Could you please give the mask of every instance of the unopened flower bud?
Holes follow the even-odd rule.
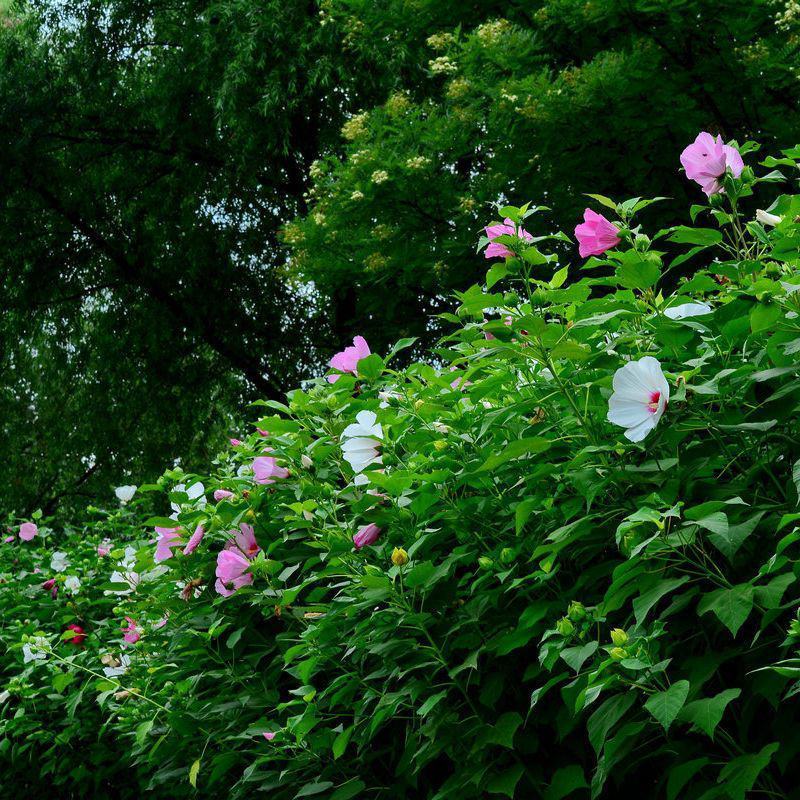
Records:
[[[306,469],[310,469],[313,465],[313,461],[307,454],[301,454],[301,462],[302,466]]]
[[[418,411],[419,410],[424,406],[424,400],[420,398],[420,399],[416,400],[414,404],[414,409]]]
[[[611,649],[610,654],[611,658],[616,661],[620,661],[628,657],[628,653],[624,648],[620,647],[615,647]]]
[[[448,448],[448,444],[447,440],[439,439],[434,442],[434,448],[438,451],[442,451]]]
[[[610,637],[612,642],[615,646],[620,647],[624,646],[627,642],[629,638],[627,634],[624,630],[619,628],[616,628],[611,631]]]
[[[409,560],[408,553],[404,549],[395,547],[393,551],[391,556],[391,560],[394,565],[399,567],[403,566],[407,564]]]
[[[586,610],[583,604],[578,601],[573,601],[569,604],[567,616],[574,622],[581,620],[586,617]]]
[[[502,549],[500,556],[501,561],[505,564],[510,564],[515,560],[516,556],[516,552],[511,548],[506,547]]]
[[[575,630],[574,626],[568,617],[563,617],[556,622],[556,631],[563,636],[570,636]]]
[[[479,556],[478,562],[481,568],[486,569],[490,569],[493,565],[493,560],[486,556]]]

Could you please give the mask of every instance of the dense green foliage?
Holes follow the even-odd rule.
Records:
[[[624,0],[443,4],[434,0],[349,1],[328,3],[330,18],[347,31],[347,46],[370,59],[391,60],[403,52],[415,68],[402,71],[394,92],[377,108],[366,106],[342,128],[348,144],[343,156],[335,152],[315,165],[312,209],[285,232],[296,271],[329,292],[356,291],[355,330],[387,346],[395,337],[424,334],[431,309],[445,308],[449,289],[462,289],[479,278],[479,263],[474,257],[475,236],[497,203],[529,198],[552,207],[556,224],[567,228],[582,210],[586,191],[628,197],[643,191],[676,199],[654,218],[666,225],[692,197],[676,167],[675,154],[703,128],[728,138],[757,138],[764,143],[794,144],[800,119],[797,100],[799,15],[795,5],[759,0]]]
[[[653,194],[685,199],[673,154],[701,128],[768,142],[793,143],[797,124],[797,6],[773,0],[536,0],[532,3],[342,0],[295,2],[123,0],[5,0],[0,27],[0,298],[0,505],[22,511],[78,508],[134,475],[151,479],[175,456],[194,466],[208,462],[245,400],[279,395],[319,367],[347,335],[362,332],[379,348],[409,334],[435,341],[430,313],[444,309],[451,289],[464,289],[479,278],[479,263],[472,255],[476,235],[497,200],[529,197],[553,207],[557,225],[570,224],[586,190],[627,197],[647,186]],[[660,219],[675,220],[675,205]]]
[[[65,793],[102,796],[332,798],[635,797],[698,798],[792,797],[797,783],[798,600],[800,453],[797,422],[800,357],[800,197],[774,185],[798,173],[800,150],[758,162],[755,145],[745,144],[742,178],[724,177],[725,192],[691,208],[692,225],[656,226],[658,204],[637,198],[619,203],[597,194],[591,204],[613,219],[619,245],[583,262],[555,255],[575,246],[565,233],[551,234],[546,210],[503,208],[518,230],[496,241],[513,251],[490,266],[485,283],[460,292],[445,340],[422,361],[396,366],[411,340],[358,361],[356,373],[316,382],[259,405],[258,429],[218,455],[202,474],[172,468],[121,511],[86,523],[86,531],[58,531],[5,543],[0,605],[4,645],[0,743],[4,776],[23,785],[39,772]],[[635,373],[648,356],[657,360],[661,394],[647,386],[641,405],[654,413],[652,430],[634,444],[606,417],[621,392],[621,375]],[[64,585],[54,601],[42,587],[54,547],[67,551],[84,585],[74,598]],[[228,557],[245,566],[240,586],[226,597],[214,585]],[[227,544],[249,525],[255,538],[238,553]],[[61,635],[73,619],[88,635],[79,645]],[[693,273],[671,292],[659,288],[690,265]],[[115,548],[103,557],[89,551],[106,535]],[[152,526],[177,530],[152,545]],[[146,503],[160,504],[155,517],[136,511]],[[363,541],[368,524],[381,528],[377,538]]]

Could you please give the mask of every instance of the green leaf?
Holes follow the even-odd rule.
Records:
[[[718,618],[729,630],[734,638],[752,610],[753,602],[753,587],[748,584],[740,584],[729,589],[721,588],[705,596],[698,605],[698,613],[702,615],[712,610]]]
[[[495,724],[490,730],[487,740],[492,743],[500,745],[509,749],[513,749],[513,741],[515,733],[524,720],[518,712],[507,712],[501,716]]]
[[[311,782],[304,785],[294,796],[296,798],[306,797],[316,795],[326,791],[335,784],[330,781],[321,781],[317,782]]]
[[[418,339],[418,337],[406,337],[398,340],[391,348],[386,358],[386,363],[388,363],[391,358],[399,352],[413,345]]]
[[[616,212],[617,204],[611,199],[603,195],[597,194],[586,193],[586,196],[593,199],[602,205]]]
[[[381,374],[384,368],[384,360],[378,355],[374,353],[359,360],[357,367],[358,375],[364,379],[371,382],[376,380]]]
[[[332,745],[332,753],[335,761],[344,753],[355,728],[351,725],[338,734]]]
[[[651,714],[667,731],[683,707],[689,692],[690,686],[689,682],[685,680],[676,682],[665,691],[654,694],[644,703],[645,707]]]
[[[201,764],[201,760],[197,758],[192,764],[189,770],[188,779],[192,787],[196,788],[196,784]]]
[[[550,784],[544,794],[544,800],[560,800],[578,789],[589,788],[583,770],[580,765],[575,764],[561,768],[556,771]]]
[[[505,447],[502,451],[491,456],[478,468],[478,471],[489,471],[510,460],[524,455],[541,453],[550,448],[551,442],[545,438],[539,437],[531,437],[513,441]]]
[[[436,571],[436,569],[430,561],[425,561],[417,564],[405,575],[405,583],[407,587],[412,588],[425,585],[433,576]]]
[[[678,226],[672,230],[668,240],[675,243],[697,245],[708,246],[720,243],[723,239],[722,232],[716,229],[704,228],[696,228],[684,226]]]
[[[444,690],[430,697],[421,705],[417,711],[418,716],[425,717],[447,694],[447,690]]]
[[[538,498],[531,498],[521,502],[516,506],[515,513],[515,531],[518,536],[523,529],[532,512],[539,502]]]
[[[366,787],[366,784],[362,781],[358,779],[353,779],[341,786],[330,796],[330,800],[349,800],[360,795]]]
[[[556,289],[562,286],[566,280],[568,273],[568,266],[565,266],[554,273],[552,278],[549,283],[550,288]]]
[[[779,748],[779,743],[775,742],[765,746],[759,753],[741,756],[731,761],[721,770],[718,780],[718,784],[723,784],[726,792],[734,800],[745,800],[746,794],[754,785],[759,775],[769,763],[773,755]]]
[[[490,289],[508,274],[508,268],[505,260],[504,260],[495,264],[487,271],[486,280],[487,289]]]
[[[684,786],[705,766],[710,763],[710,758],[703,757],[685,762],[674,768],[670,772],[667,784],[667,800],[676,800]]]
[[[754,591],[754,595],[757,602],[766,609],[774,609],[779,607],[782,597],[786,590],[796,579],[796,577],[793,572],[787,572],[773,578],[766,586],[756,587]]]
[[[150,719],[138,724],[135,730],[135,740],[138,746],[142,746],[154,724],[154,719]]]
[[[495,794],[502,794],[510,798],[514,798],[515,789],[517,784],[522,776],[524,769],[521,764],[516,764],[502,774],[490,779],[486,788],[488,792]]]
[[[726,530],[708,536],[709,541],[730,561],[733,561],[734,556],[745,540],[754,531],[765,512],[761,512],[742,523],[734,526],[726,527]]]
[[[750,325],[752,333],[757,333],[771,328],[781,316],[781,307],[775,303],[762,302],[754,306],[750,314]]]
[[[570,647],[561,651],[560,656],[575,672],[579,672],[583,664],[598,648],[598,641],[592,641],[582,646]]]
[[[636,701],[636,696],[634,692],[629,691],[622,694],[615,695],[602,703],[587,721],[586,728],[589,741],[598,756],[601,752],[610,730],[617,724]]]
[[[620,263],[616,272],[616,278],[620,285],[628,289],[645,289],[655,284],[661,275],[660,264],[660,258],[653,252],[643,253],[633,250],[623,251],[620,257]]]
[[[742,689],[735,688],[723,691],[712,698],[702,699],[694,701],[685,706],[680,713],[680,720],[692,724],[694,728],[703,732],[712,739],[716,728],[722,719],[725,709],[730,702],[740,696]]]
[[[647,591],[643,593],[633,601],[633,611],[638,624],[642,624],[649,612],[658,601],[667,594],[678,588],[684,584],[690,579],[687,575],[680,578],[666,579],[661,581]]]

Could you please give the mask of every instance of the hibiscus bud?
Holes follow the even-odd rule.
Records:
[[[506,547],[502,549],[500,556],[502,563],[506,564],[510,564],[515,560],[516,556],[516,552],[511,548]]]
[[[616,661],[620,661],[628,657],[628,653],[624,648],[620,647],[615,647],[611,649],[610,654],[611,658]]]
[[[255,513],[252,509],[248,509],[248,510],[245,514],[245,518],[251,521],[254,521],[256,517]]]
[[[306,469],[311,469],[313,465],[313,461],[307,454],[301,454],[301,462],[302,466]]]
[[[442,451],[448,448],[448,441],[439,439],[434,442],[434,448],[438,451]]]
[[[756,220],[765,226],[776,226],[782,221],[782,217],[768,212],[761,209],[758,209],[756,213]]]
[[[403,566],[407,564],[409,560],[408,553],[404,549],[395,547],[393,551],[391,556],[391,560],[394,565],[399,567]]]
[[[478,560],[480,567],[484,569],[490,569],[493,565],[493,560],[486,556],[481,556]]]
[[[616,628],[611,631],[610,637],[612,642],[615,646],[620,647],[624,646],[627,642],[629,637],[625,631],[619,628]]]
[[[636,251],[641,252],[646,252],[651,244],[651,241],[649,237],[643,234],[636,234],[634,241],[634,247]]]
[[[574,622],[581,620],[586,617],[586,610],[583,604],[578,601],[573,601],[569,604],[568,611],[568,618]]]
[[[414,409],[418,411],[419,410],[424,406],[424,400],[420,399],[419,399],[415,401],[414,405]]]
[[[568,617],[563,617],[556,622],[556,631],[563,636],[569,636],[573,633],[575,629],[573,624]]]

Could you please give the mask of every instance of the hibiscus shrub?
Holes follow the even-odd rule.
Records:
[[[163,513],[143,520],[158,542],[135,548],[125,574],[104,590],[115,591],[112,622],[95,621],[78,653],[66,650],[59,628],[28,625],[30,660],[23,667],[21,643],[10,655],[27,683],[55,681],[62,715],[87,709],[103,720],[102,737],[151,796],[385,798],[594,797],[734,798],[791,796],[797,783],[798,599],[800,444],[797,439],[800,356],[800,196],[773,191],[800,167],[800,147],[759,163],[753,142],[739,146],[702,134],[680,159],[699,190],[687,224],[649,232],[646,209],[660,198],[616,201],[595,194],[577,231],[581,260],[569,235],[546,233],[546,208],[506,206],[481,243],[491,261],[485,284],[459,293],[451,332],[427,360],[397,369],[395,355],[414,342],[403,339],[387,355],[372,353],[362,338],[332,360],[332,373],[259,408],[253,430],[219,455],[208,474],[164,473]],[[24,691],[5,696],[3,720],[42,713]],[[68,747],[50,727],[38,733],[54,752]],[[5,732],[4,759],[24,758]],[[117,659],[104,675],[103,653]],[[3,592],[21,592],[11,577]]]

